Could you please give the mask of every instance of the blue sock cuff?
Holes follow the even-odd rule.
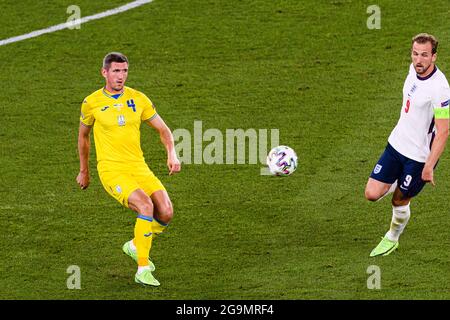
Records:
[[[153,218],[149,216],[139,215],[136,217],[150,222],[154,221],[153,220]]]

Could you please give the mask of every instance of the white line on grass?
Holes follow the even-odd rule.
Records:
[[[109,16],[117,14],[140,6],[149,3],[154,0],[136,0],[125,5],[112,9],[94,15],[83,17],[83,18],[60,24],[43,29],[34,31],[29,33],[18,36],[5,39],[0,41],[0,46],[24,40],[42,35],[48,33],[50,33],[64,29],[90,21],[100,19]]]

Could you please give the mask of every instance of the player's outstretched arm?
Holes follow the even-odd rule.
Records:
[[[81,189],[86,189],[89,185],[89,165],[88,163],[89,159],[90,141],[90,137],[91,127],[89,127],[80,123],[78,141],[78,148],[80,163],[80,171],[76,179],[77,183],[80,185]]]
[[[431,150],[422,172],[422,179],[426,182],[430,182],[435,185],[433,177],[433,170],[438,160],[445,148],[448,139],[449,133],[449,119],[436,119],[435,124],[437,132],[436,136],[433,142]]]
[[[157,116],[145,122],[149,125],[158,131],[160,136],[161,141],[165,147],[167,152],[168,159],[167,160],[167,165],[169,169],[169,175],[177,173],[181,170],[181,164],[176,154],[174,145],[174,141],[172,133],[163,120],[160,116]]]

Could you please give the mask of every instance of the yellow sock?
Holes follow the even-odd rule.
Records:
[[[153,218],[152,225],[152,231],[154,235],[158,235],[162,233],[166,228],[168,224],[165,224],[159,221],[155,218]]]
[[[138,215],[135,226],[134,233],[135,237],[133,242],[134,242],[137,249],[138,266],[146,266],[149,264],[148,260],[152,243],[152,224],[154,218],[142,215]]]
[[[153,235],[151,236],[153,237],[160,234],[166,229],[168,225],[156,220],[154,217],[152,223],[151,221]],[[136,246],[136,240],[135,238],[131,241],[133,241],[133,245]]]

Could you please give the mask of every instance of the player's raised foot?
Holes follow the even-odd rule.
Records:
[[[122,248],[124,253],[131,257],[137,264],[137,254],[136,250],[133,250],[131,246],[132,239],[124,244]],[[151,262],[149,258],[149,263],[150,271],[152,272],[156,270],[155,266],[152,261]]]
[[[140,284],[154,286],[159,286],[160,284],[158,280],[154,278],[150,269],[146,269],[139,273],[137,272],[135,275],[135,282]]]
[[[383,237],[379,244],[374,248],[370,254],[370,257],[381,256],[379,255],[386,256],[388,255],[392,252],[397,248],[399,244],[398,241],[392,241],[385,237]]]

